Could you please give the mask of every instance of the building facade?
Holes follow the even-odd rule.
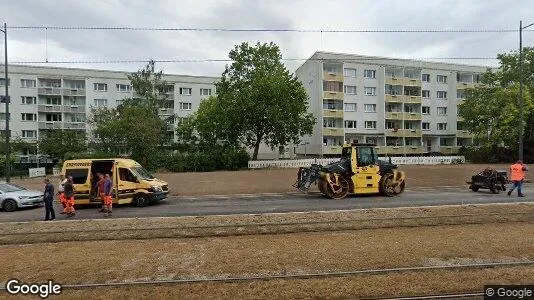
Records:
[[[318,120],[314,128],[313,135],[304,138],[302,143],[297,146],[297,152],[321,156],[336,155],[341,153],[341,144],[346,143],[370,143],[376,145],[377,152],[382,155],[399,156],[416,156],[436,154],[456,154],[461,146],[467,146],[473,144],[473,136],[465,130],[461,119],[458,115],[458,106],[465,98],[465,90],[480,83],[481,75],[487,71],[487,67],[408,60],[322,52],[317,52],[296,70],[296,75],[309,93],[309,109]]]

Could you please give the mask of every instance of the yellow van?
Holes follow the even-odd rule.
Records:
[[[113,204],[134,204],[139,207],[147,206],[151,202],[155,202],[166,198],[169,192],[168,183],[155,178],[138,163],[132,159],[114,158],[109,159],[86,159],[68,160],[64,162],[61,174],[66,177],[72,175],[75,192],[75,205],[97,204],[102,202],[97,192],[96,185],[98,181],[97,173],[108,174],[111,176],[113,183]]]

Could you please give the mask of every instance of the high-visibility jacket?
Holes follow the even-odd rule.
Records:
[[[525,165],[515,163],[517,164],[513,164],[510,168],[511,178],[512,181],[521,181],[525,179],[525,170],[527,169]]]

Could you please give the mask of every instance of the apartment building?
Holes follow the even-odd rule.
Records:
[[[123,99],[133,95],[132,87],[126,72],[82,69],[24,66],[13,65],[9,67],[9,93],[11,101],[10,110],[10,131],[13,138],[20,138],[28,142],[36,142],[45,130],[58,129],[76,130],[91,135],[91,129],[87,122],[90,117],[91,107],[115,107],[120,104]],[[177,118],[169,121],[168,134],[170,139],[176,139],[175,130],[178,124],[199,108],[200,101],[205,98],[215,93],[214,82],[219,78],[179,75],[165,75],[164,80],[168,82],[168,101],[159,113],[163,117],[176,114]],[[0,130],[5,130],[5,121],[6,115],[5,106],[3,103],[0,107]],[[4,73],[0,73],[0,95],[5,95],[5,84]]]
[[[377,152],[381,155],[400,156],[418,156],[432,154],[455,154],[461,146],[471,145],[474,137],[465,129],[461,119],[458,115],[458,106],[465,98],[465,90],[480,83],[481,75],[487,71],[487,67],[365,56],[323,52],[317,52],[296,70],[296,75],[309,93],[310,110],[318,120],[312,135],[304,138],[302,143],[297,147],[297,153],[324,156],[340,154],[342,143],[370,143],[376,145]]]

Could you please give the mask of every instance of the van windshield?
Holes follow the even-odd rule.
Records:
[[[136,172],[136,174],[139,179],[143,179],[145,180],[150,179],[154,179],[154,177],[146,170],[142,167],[133,167],[132,169],[135,174]]]

